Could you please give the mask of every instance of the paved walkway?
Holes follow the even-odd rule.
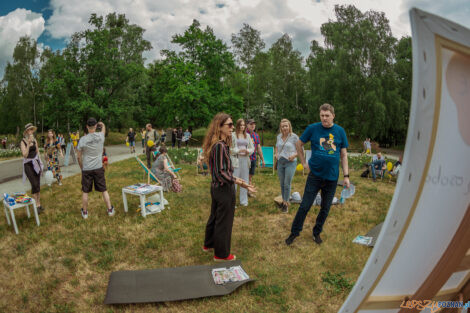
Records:
[[[23,192],[31,189],[29,182],[27,178],[24,186],[22,180],[22,158],[3,161],[0,161],[0,199],[3,199],[3,193]],[[112,163],[133,157],[134,157],[134,154],[130,154],[129,148],[124,145],[114,145],[105,147],[109,159],[109,163]],[[69,177],[80,173],[81,171],[78,164],[70,164],[68,167],[61,166],[61,171],[63,178]],[[137,155],[143,154],[141,146],[136,148]],[[59,164],[64,164],[64,159],[60,157]],[[45,184],[44,177],[41,177],[41,185]],[[70,162],[72,162],[72,158],[70,158]]]

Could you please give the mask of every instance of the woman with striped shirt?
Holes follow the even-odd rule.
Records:
[[[211,123],[203,145],[204,156],[209,165],[212,178],[211,187],[211,213],[206,226],[203,251],[207,252],[214,248],[214,261],[226,261],[235,260],[236,256],[230,253],[232,227],[234,218],[236,196],[234,183],[246,188],[250,192],[255,193],[256,189],[245,181],[239,178],[233,177],[233,168],[230,157],[230,147],[232,140],[233,121],[229,115],[224,113],[218,113],[213,119]]]

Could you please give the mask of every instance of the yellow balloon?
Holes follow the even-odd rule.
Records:
[[[148,147],[150,147],[154,146],[154,142],[152,140],[148,140],[147,143]]]
[[[126,146],[129,147],[129,142],[126,142]]]
[[[303,165],[300,163],[299,163],[296,168],[297,171],[303,171]]]
[[[387,169],[389,172],[392,171],[393,167],[393,164],[390,162],[388,162],[387,165]]]

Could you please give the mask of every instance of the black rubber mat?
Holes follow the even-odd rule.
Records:
[[[253,280],[251,279],[239,282],[226,283],[225,285],[216,285],[213,280],[211,269],[241,265],[241,261],[237,261],[225,262],[212,265],[198,266],[132,271],[120,271],[111,273],[109,281],[105,300],[104,304],[120,304],[143,303],[174,301],[200,298],[205,297],[226,295],[231,293],[242,285]]]

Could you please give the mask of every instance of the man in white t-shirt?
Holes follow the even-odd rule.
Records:
[[[87,124],[88,134],[81,138],[77,146],[78,154],[78,159],[79,165],[82,171],[82,205],[81,214],[84,219],[88,218],[88,193],[92,191],[94,185],[95,190],[102,193],[104,201],[106,205],[108,215],[112,217],[115,213],[114,208],[111,204],[109,193],[107,191],[103,165],[102,161],[103,149],[105,138],[105,125],[101,122],[97,122],[95,118],[92,117],[88,119]],[[99,131],[96,130],[98,126]]]

